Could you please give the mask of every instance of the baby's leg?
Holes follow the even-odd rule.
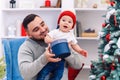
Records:
[[[61,80],[61,79],[63,75],[64,69],[64,65],[65,61],[63,60],[59,62],[58,62],[53,73],[53,76],[48,80]]]
[[[43,67],[43,69],[38,73],[38,77],[37,80],[45,80],[45,79],[49,74],[49,73],[53,71],[55,67],[53,67],[57,64],[55,63],[50,63],[52,62],[49,63]]]

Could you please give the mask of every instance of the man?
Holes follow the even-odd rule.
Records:
[[[46,35],[49,31],[48,27],[47,26],[43,20],[42,19],[42,18],[37,15],[33,14],[29,14],[29,15],[25,17],[23,21],[23,25],[25,29],[28,36],[28,38],[21,46],[19,50],[18,57],[18,62],[20,71],[22,76],[24,80],[36,80],[38,74],[43,67],[49,62],[58,62],[62,60],[59,58],[53,58],[55,55],[51,53],[50,48],[45,48],[48,46],[44,41],[44,39]],[[81,67],[80,58],[77,53],[72,53],[69,57],[65,58],[65,59],[71,67],[78,69],[82,68]]]

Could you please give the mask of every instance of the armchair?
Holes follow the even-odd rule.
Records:
[[[23,80],[20,74],[18,66],[18,59],[17,61],[18,55],[17,57],[18,53],[18,50],[20,46],[25,40],[27,38],[14,38],[10,39],[9,38],[5,39],[2,39],[3,51],[4,51],[6,66],[6,80]]]

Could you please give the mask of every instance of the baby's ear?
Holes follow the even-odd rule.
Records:
[[[59,24],[58,24],[56,29],[58,29],[59,28]]]

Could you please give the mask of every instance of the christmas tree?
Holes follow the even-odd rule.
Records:
[[[5,75],[5,66],[6,68],[4,61],[4,57],[0,58],[0,80],[3,80],[3,78]]]
[[[120,0],[110,0],[110,5],[107,9],[107,12],[105,16],[105,20],[103,24],[102,25],[102,29],[100,33],[99,39],[98,54],[99,52],[98,57],[98,59],[97,60],[91,61],[91,63],[90,67],[91,67],[89,79],[92,80],[120,80],[120,37],[119,39],[120,35]]]

